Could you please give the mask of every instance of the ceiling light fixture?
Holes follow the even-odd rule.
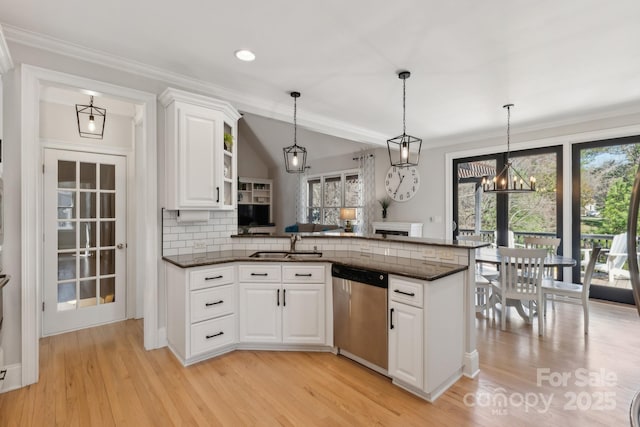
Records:
[[[90,105],[84,105],[76,104],[76,110],[78,129],[81,137],[97,139],[103,139],[104,129],[106,118],[106,109],[94,106],[93,101],[94,97],[90,96]]]
[[[398,73],[398,77],[403,80],[403,134],[387,141],[390,161],[392,166],[402,167],[417,166],[419,161],[422,139],[406,134],[406,81],[410,76],[410,71],[402,71]]]
[[[506,104],[502,107],[507,109],[507,151],[505,167],[491,180],[486,175],[482,179],[482,187],[484,192],[491,193],[522,193],[535,191],[536,187],[536,179],[532,175],[529,179],[528,183],[518,171],[514,168],[510,158],[510,110],[515,104]]]
[[[252,51],[245,49],[241,49],[234,52],[237,59],[247,62],[249,62],[254,61],[256,56],[255,55]]]
[[[283,150],[285,161],[286,171],[290,173],[304,173],[306,166],[306,158],[307,150],[303,147],[297,145],[297,98],[302,95],[298,92],[294,91],[289,94],[294,98],[294,145],[283,148]]]

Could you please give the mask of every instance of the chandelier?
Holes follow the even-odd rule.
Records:
[[[106,116],[106,108],[94,107],[93,102],[94,97],[90,96],[90,105],[82,105],[76,104],[77,121],[79,133],[81,137],[99,139],[103,139]]]
[[[482,188],[484,192],[491,193],[515,193],[536,192],[536,181],[535,177],[531,176],[528,181],[514,168],[510,156],[510,110],[515,104],[506,104],[502,107],[507,109],[507,152],[505,165],[501,171],[490,180],[487,175],[482,177]]]

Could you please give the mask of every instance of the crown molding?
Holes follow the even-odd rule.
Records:
[[[209,82],[193,78],[156,67],[58,39],[4,24],[6,39],[12,42],[62,55],[86,62],[92,63],[163,82],[167,84],[222,99],[232,104],[237,110],[254,114],[265,117],[287,122],[291,122],[293,115],[293,107],[287,106],[274,105],[273,99],[266,99],[246,94]],[[322,115],[310,114],[305,112],[303,120],[297,124],[308,130],[358,142],[380,145],[384,145],[388,136],[342,121],[328,118]]]
[[[0,24],[0,75],[4,74],[13,68],[14,66],[5,38],[2,26]]]

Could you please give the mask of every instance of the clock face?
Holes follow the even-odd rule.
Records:
[[[393,200],[401,202],[410,200],[416,193],[419,187],[420,179],[417,168],[413,167],[407,167],[403,168],[392,166],[388,171],[385,177],[385,188],[387,193]]]

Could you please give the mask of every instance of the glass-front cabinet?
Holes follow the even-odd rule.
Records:
[[[172,210],[230,210],[234,208],[237,198],[237,124],[240,114],[227,102],[170,88],[160,96],[160,101],[165,108],[166,128],[165,146],[166,208]]]

